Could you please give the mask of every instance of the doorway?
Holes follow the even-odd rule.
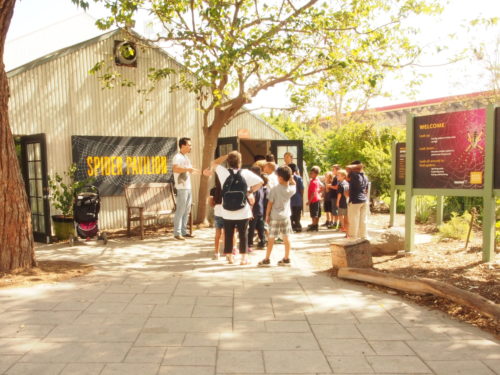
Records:
[[[47,170],[47,158],[45,134],[38,134],[26,136],[15,136],[16,148],[27,195],[31,211],[31,215],[34,239],[38,242],[50,243],[51,230],[50,211],[49,192]]]

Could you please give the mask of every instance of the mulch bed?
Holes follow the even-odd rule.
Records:
[[[471,292],[476,293],[496,303],[500,303],[500,256],[497,252],[496,262],[486,264],[482,262],[481,232],[477,232],[467,250],[464,249],[465,242],[456,240],[438,241],[416,245],[416,251],[410,256],[399,255],[393,256],[373,257],[374,269],[381,272],[387,272],[399,276],[409,278],[415,277],[432,279],[442,281]],[[464,321],[481,328],[500,338],[500,322],[484,316],[469,308],[432,295],[419,296],[363,282],[351,281],[349,282],[360,283],[368,287],[394,295],[399,295],[418,304],[443,311],[452,317],[459,320]],[[326,272],[331,270],[331,256],[328,249],[323,252],[311,252],[311,262],[317,270]],[[371,215],[370,224],[381,227],[387,226],[387,215]],[[429,233],[434,230],[430,225],[417,226],[417,233]]]

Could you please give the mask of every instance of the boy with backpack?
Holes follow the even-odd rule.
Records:
[[[349,185],[346,180],[347,176],[347,172],[342,169],[337,172],[338,186],[338,190],[336,206],[338,207],[338,214],[339,226],[341,231],[347,233],[348,229],[348,223],[347,216],[348,212],[347,197],[349,189]]]
[[[282,236],[285,247],[285,254],[283,259],[278,262],[278,266],[290,266],[290,253],[291,245],[289,236],[293,233],[290,218],[291,214],[290,205],[290,198],[295,194],[296,190],[295,181],[292,176],[292,171],[288,166],[278,167],[277,173],[279,184],[271,189],[268,198],[268,203],[266,213],[266,221],[270,226],[266,257],[262,261],[258,263],[258,266],[270,266],[270,257],[276,237]]]

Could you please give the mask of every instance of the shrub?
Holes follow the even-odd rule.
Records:
[[[427,223],[433,214],[435,213],[437,200],[435,196],[417,196],[415,205],[416,215],[416,223]]]
[[[455,212],[451,212],[451,219],[447,222],[439,226],[439,235],[441,239],[450,238],[464,240],[466,239],[469,230],[471,215],[469,212],[465,211],[463,215],[459,215]],[[471,238],[473,237],[473,233],[471,233]]]

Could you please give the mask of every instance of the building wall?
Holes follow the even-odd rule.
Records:
[[[176,62],[157,50],[151,49],[140,50],[137,68],[117,67],[124,77],[136,83],[136,87],[117,87],[103,90],[97,77],[88,73],[95,63],[101,60],[112,61],[114,39],[120,39],[118,35],[108,35],[58,54],[58,56],[9,72],[9,82],[11,94],[9,105],[9,114],[13,135],[24,135],[46,133],[49,175],[67,170],[72,160],[71,135],[119,136],[190,137],[194,148],[190,156],[194,166],[200,166],[203,143],[200,112],[196,110],[195,96],[185,91],[171,92],[166,88],[178,78],[173,76],[167,80],[159,83],[157,88],[145,98],[137,93],[137,88],[148,88],[147,71],[150,66],[175,68]],[[125,197],[103,197],[99,225],[104,229],[124,227],[126,223]],[[239,127],[259,129],[256,134],[275,139],[278,135],[259,119],[246,113],[225,129],[226,133],[235,136]],[[198,200],[199,177],[195,177],[193,183],[194,203]]]

